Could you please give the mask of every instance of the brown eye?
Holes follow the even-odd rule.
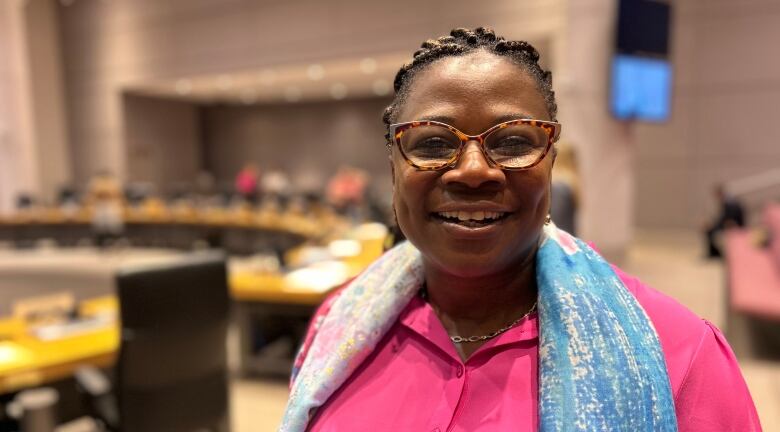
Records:
[[[420,126],[411,128],[405,132],[401,138],[399,143],[404,154],[411,162],[419,166],[431,167],[432,166],[440,166],[446,164],[458,151],[460,144],[459,138],[448,129],[438,125],[422,125]]]
[[[523,155],[534,151],[536,147],[535,143],[526,137],[520,136],[509,136],[502,138],[493,144],[490,149],[492,152],[498,155],[509,156],[514,156]]]
[[[457,150],[457,146],[454,146],[453,143],[441,137],[430,137],[414,144],[410,150],[410,152],[416,156],[426,158],[435,158],[448,157],[452,155],[453,151]]]

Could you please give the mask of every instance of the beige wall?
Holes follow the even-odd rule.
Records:
[[[201,142],[200,135],[201,127],[198,107],[191,103],[135,96],[125,95],[123,105],[124,147],[127,166],[127,180],[132,181],[149,182],[157,186],[160,192],[167,192],[175,183],[192,182],[201,168]]]
[[[22,145],[25,138],[22,134],[24,120],[21,116],[20,104],[21,100],[19,94],[26,71],[23,53],[23,31],[21,9],[14,1],[0,2],[0,211],[10,209],[16,194],[24,187],[33,187],[33,178],[21,168],[30,165],[31,157],[24,151],[31,145]]]
[[[0,3],[0,210],[11,208],[18,193],[30,193],[49,201],[53,199],[58,188],[69,183],[71,179],[68,138],[64,108],[64,96],[58,20],[56,4],[48,0],[7,0]]]
[[[614,19],[617,4],[615,0],[574,0],[569,3],[567,25],[564,30],[560,70],[555,82],[564,137],[577,151],[581,181],[582,200],[580,208],[578,235],[596,244],[600,251],[612,260],[619,261],[624,257],[624,251],[633,234],[634,174],[632,160],[634,138],[630,127],[613,119],[608,110],[609,67],[614,45]]]
[[[636,219],[640,226],[665,227],[697,227],[704,218],[713,213],[712,184],[739,178],[780,166],[780,116],[780,58],[777,54],[777,44],[780,40],[780,3],[775,0],[743,0],[738,2],[722,0],[709,0],[705,2],[678,1],[674,25],[673,59],[675,78],[672,119],[668,123],[657,125],[639,125],[636,131],[637,200]]]

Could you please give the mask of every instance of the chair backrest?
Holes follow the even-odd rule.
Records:
[[[214,427],[228,421],[228,400],[226,350],[226,336],[228,321],[228,291],[225,258],[220,254],[198,254],[164,266],[121,270],[117,277],[121,315],[122,335],[116,380],[116,393],[122,431],[166,432],[190,431]]]

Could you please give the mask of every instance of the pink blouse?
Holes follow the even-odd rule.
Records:
[[[369,431],[373,432],[424,431],[534,431],[538,429],[538,317],[533,314],[513,328],[484,344],[463,363],[431,306],[416,296],[406,308],[372,354],[317,413],[310,426],[309,431]],[[723,335],[712,324],[699,318],[675,301],[617,270],[620,277],[648,314],[658,333],[666,359],[680,431],[713,432],[735,431],[744,432],[761,430],[757,413],[735,358]]]

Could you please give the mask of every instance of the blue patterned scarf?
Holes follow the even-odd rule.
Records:
[[[677,431],[673,399],[664,358],[658,337],[649,318],[606,261],[584,243],[549,224],[545,228],[537,255],[538,306],[540,334],[539,351],[539,430],[544,431]],[[316,329],[316,335],[307,348],[300,370],[294,371],[291,393],[283,420],[279,430],[283,432],[303,432],[316,411],[349,377],[372,351],[419,289],[424,279],[420,252],[406,241],[386,253],[342,291]]]

